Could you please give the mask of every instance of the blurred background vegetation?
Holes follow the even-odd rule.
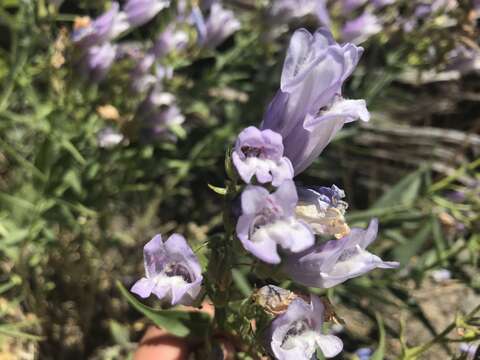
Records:
[[[109,7],[110,1],[0,0],[0,359],[127,359],[147,324],[126,302],[115,287],[116,279],[128,286],[142,273],[142,247],[155,233],[183,232],[196,248],[221,227],[221,200],[206,184],[222,185],[224,154],[238,132],[247,125],[260,123],[264,109],[278,87],[285,50],[292,31],[302,25],[313,30],[318,25],[309,15],[282,24],[274,31],[265,19],[269,1],[223,1],[241,21],[242,28],[215,49],[190,48],[167,59],[175,74],[162,85],[174,95],[186,122],[170,129],[174,137],[143,142],[135,133],[137,110],[146,96],[129,89],[134,61],[130,58],[118,60],[102,82],[88,81],[79,72],[70,35],[76,16],[96,16]],[[299,180],[307,184],[328,186],[333,183],[345,189],[350,206],[349,219],[352,225],[365,225],[371,216],[379,217],[382,231],[375,252],[402,263],[400,271],[378,272],[348,282],[327,293],[346,324],[340,328],[346,351],[342,358],[358,359],[353,355],[361,346],[381,349],[381,358],[394,359],[409,346],[424,345],[453,323],[443,342],[430,348],[421,358],[432,359],[466,358],[459,345],[472,344],[480,337],[478,318],[464,323],[457,313],[467,313],[480,303],[479,253],[480,168],[480,76],[475,72],[448,69],[448,53],[460,42],[476,43],[478,32],[473,2],[460,0],[452,13],[439,13],[408,34],[398,30],[398,11],[408,17],[412,1],[400,1],[384,10],[383,30],[362,44],[367,49],[345,92],[353,98],[367,98],[373,121],[346,127],[315,163]],[[121,41],[148,47],[171,15],[167,10],[146,25],[128,33]],[[105,128],[116,130],[124,139],[115,146],[102,146],[98,137]],[[333,29],[338,31],[342,19],[332,9]],[[242,269],[251,286],[261,285],[248,276],[248,269]]]

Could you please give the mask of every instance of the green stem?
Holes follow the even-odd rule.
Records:
[[[439,334],[429,342],[421,346],[411,349],[411,352],[407,352],[405,359],[415,359],[421,354],[425,352],[435,344],[442,341],[456,326],[456,322],[455,321],[449,325]],[[477,312],[480,311],[480,305],[479,305],[471,311],[465,318],[467,322],[474,317]]]

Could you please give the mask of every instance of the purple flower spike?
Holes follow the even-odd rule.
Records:
[[[132,292],[143,298],[149,297],[152,293],[163,301],[169,303],[173,306],[178,304],[191,305],[200,292],[202,279],[200,263],[183,236],[176,234],[171,235],[166,242],[162,242],[162,236],[158,234],[144,246],[144,261],[146,276],[135,283],[131,289]]]
[[[112,40],[120,34],[128,29],[129,27],[125,13],[119,11],[119,5],[117,2],[113,2],[110,10],[93,21],[76,27],[72,36],[72,41],[80,46],[88,47]]]
[[[239,135],[236,142],[235,148],[232,154],[232,159],[237,171],[244,182],[249,184],[253,176],[256,176],[257,181],[262,184],[271,182],[274,186],[278,186],[285,180],[289,180],[293,178],[293,168],[289,159],[283,156],[283,147],[281,135],[270,130],[260,130],[255,127],[251,126],[242,131]]]
[[[199,8],[192,12],[193,20],[196,26],[199,37],[199,43],[203,46],[210,48],[214,48],[222,43],[226,39],[235,32],[240,29],[241,25],[238,19],[236,19],[233,11],[224,9],[220,3],[213,3],[210,10],[210,14],[207,20],[205,22]]]
[[[346,236],[338,240],[331,240],[327,242],[313,247],[299,254],[290,255],[286,260],[284,269],[291,277],[295,281],[306,286],[325,288],[330,288],[347,280],[364,274],[376,268],[396,268],[400,264],[396,262],[384,262],[377,256],[367,251],[366,247],[374,241],[377,235],[378,229],[378,221],[375,219],[371,221],[367,230],[355,228]]]
[[[127,15],[128,21],[132,26],[140,26],[148,22],[158,14],[162,10],[170,6],[170,0],[129,0],[125,5],[124,9]]]
[[[344,26],[342,30],[342,38],[344,41],[351,42],[358,44],[362,43],[370,37],[376,34],[382,30],[380,22],[376,16],[368,12],[366,12],[357,18],[353,20],[347,22]]]
[[[340,45],[334,41],[329,29],[318,29],[313,35],[304,29],[297,30],[292,36],[281,76],[281,88],[270,104],[264,116],[261,128],[275,131],[281,134],[284,140],[285,154],[291,161],[297,174],[304,170],[318,156],[344,124],[357,119],[368,120],[369,116],[363,100],[346,100],[341,97],[341,88],[344,81],[350,76],[357,64],[364,49],[351,44]]]
[[[311,299],[310,304],[306,303],[302,298],[297,298],[290,304],[286,312],[275,319],[272,323],[270,328],[271,340],[270,347],[277,360],[288,360],[292,359],[301,360],[309,360],[313,358],[317,349],[320,349],[326,358],[330,358],[335,356],[341,352],[343,348],[343,343],[339,338],[333,335],[324,335],[322,332],[322,327],[324,320],[324,313],[325,309],[323,304],[317,296],[311,295]]]
[[[290,180],[286,180],[278,187],[277,191],[271,194],[263,187],[248,185],[241,195],[241,202],[242,214],[237,221],[236,232],[245,249],[263,261],[272,264],[278,264],[281,260],[277,250],[277,245],[286,250],[293,253],[303,251],[314,244],[314,236],[308,225],[301,220],[297,220],[294,216],[295,207],[298,199],[294,183]]]

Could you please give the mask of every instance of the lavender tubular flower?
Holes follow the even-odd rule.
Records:
[[[251,126],[242,131],[239,135],[236,142],[235,148],[232,154],[232,159],[236,169],[243,181],[248,184],[255,175],[258,182],[263,184],[271,182],[274,186],[278,186],[285,180],[289,180],[293,178],[293,168],[289,159],[283,156],[283,147],[281,135],[270,130],[260,130]]]
[[[270,17],[277,23],[284,23],[296,18],[300,18],[311,14],[316,16],[320,24],[327,26],[330,26],[330,18],[326,6],[326,2],[323,0],[275,0],[270,7],[268,12]]]
[[[185,120],[184,116],[181,114],[180,110],[176,104],[176,100],[173,94],[161,92],[154,88],[149,94],[144,102],[140,106],[137,113],[137,117],[141,123],[140,126],[140,135],[142,139],[148,142],[149,141],[160,139],[176,139],[170,131],[172,126],[181,125]]]
[[[90,80],[97,82],[102,80],[107,74],[116,57],[117,50],[117,46],[110,43],[106,43],[98,46],[93,46],[89,48],[86,54],[83,59],[83,65],[84,71]]]
[[[480,354],[480,343],[476,342],[468,343],[464,342],[460,344],[460,351],[466,360],[473,360],[477,359]]]
[[[307,114],[303,126],[298,126],[284,142],[286,148],[285,153],[290,159],[294,165],[295,173],[298,174],[307,168],[321,153],[324,149],[332,140],[338,131],[342,128],[344,124],[360,119],[363,121],[369,121],[370,117],[364,100],[346,100],[337,95],[333,99],[329,104],[315,115]]]
[[[480,69],[480,52],[478,49],[468,48],[462,45],[459,45],[447,54],[447,59],[448,63],[446,69],[450,71],[458,71],[462,74],[467,74],[471,72],[478,72]]]
[[[186,47],[188,43],[188,34],[184,31],[176,29],[176,24],[172,23],[166,27],[164,31],[159,35],[153,47],[151,52],[158,58],[165,56],[171,52],[176,50],[180,50]]]
[[[360,360],[368,360],[372,357],[373,353],[372,349],[366,347],[358,348],[356,352],[355,350],[355,356],[356,354],[359,359]]]
[[[183,236],[176,234],[171,235],[164,243],[160,233],[144,246],[144,261],[146,276],[135,283],[131,289],[132,292],[143,298],[149,297],[152,293],[162,301],[169,303],[173,306],[178,304],[191,305],[200,292],[202,279],[200,263]]]
[[[167,55],[172,51],[184,49],[188,43],[188,34],[184,31],[175,29],[176,24],[172,23],[159,35],[154,45],[138,62],[132,73],[132,88],[137,92],[142,92],[148,90],[151,86],[161,81],[165,77],[169,77],[173,74],[169,74],[171,68],[166,68],[160,65],[156,67],[157,72],[156,76],[151,74],[151,70],[157,60]]]
[[[152,19],[162,10],[170,6],[170,0],[129,0],[126,4],[124,8],[127,15],[128,21],[131,25],[136,27],[144,24],[148,22]]]
[[[193,4],[189,19],[190,21],[194,26],[196,30],[197,34],[197,40],[199,44],[204,44],[206,38],[207,30],[206,26],[205,19],[200,8],[198,6],[194,5]]]
[[[276,318],[272,323],[270,329],[271,338],[270,347],[276,359],[283,360],[288,360],[292,359],[301,360],[308,360],[312,359],[317,349],[320,349],[326,358],[330,358],[335,356],[341,352],[343,348],[343,343],[339,338],[333,335],[325,335],[321,332],[324,319],[324,305],[318,297],[311,295],[310,305],[300,298],[297,298],[290,303],[286,312]]]
[[[83,18],[77,21],[71,40],[79,46],[86,47],[90,47],[94,45],[98,45],[113,39],[123,32],[127,30],[129,27],[125,13],[119,11],[119,5],[117,2],[113,2],[110,10],[93,21],[91,22],[87,19]]]
[[[276,264],[280,263],[281,259],[277,249],[277,245],[290,252],[301,252],[314,244],[314,236],[307,224],[300,220],[295,219],[294,214],[295,208],[298,198],[293,181],[287,180],[281,184],[275,192],[271,194],[263,187],[248,185],[241,195],[241,202],[242,214],[238,219],[236,230],[237,235],[245,249],[266,263]]]
[[[355,19],[347,22],[344,26],[342,30],[342,39],[345,41],[354,43],[359,44],[381,31],[382,27],[378,18],[374,15],[368,12],[366,12],[361,15]]]
[[[296,174],[304,170],[322,151],[346,122],[354,121],[359,118],[368,122],[369,116],[363,100],[346,100],[341,97],[341,88],[343,83],[356,66],[362,53],[363,49],[351,44],[340,45],[334,41],[330,32],[325,28],[317,30],[313,35],[304,29],[297,30],[292,36],[281,76],[281,87],[267,109],[261,127],[263,129],[270,129],[281,134],[284,140],[285,154],[292,162]]]
[[[199,9],[197,7],[192,13],[193,20],[196,26],[199,37],[199,42],[202,47],[214,48],[222,43],[226,39],[235,32],[240,29],[241,25],[239,21],[235,17],[233,11],[224,9],[220,3],[213,3],[210,10],[210,14],[207,20],[205,21]]]
[[[378,229],[378,221],[374,218],[366,230],[356,228],[352,229],[348,235],[338,240],[331,240],[325,243],[313,247],[299,254],[290,255],[286,260],[284,267],[285,271],[295,281],[306,286],[325,288],[330,288],[347,280],[364,274],[376,268],[395,268],[400,265],[396,262],[384,262],[377,256],[367,251],[366,247],[374,241],[377,235]]]

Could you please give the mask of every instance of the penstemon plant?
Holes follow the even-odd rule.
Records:
[[[377,236],[378,220],[372,219],[367,229],[350,228],[344,217],[348,204],[343,200],[345,193],[334,184],[330,187],[314,186],[306,187],[295,182],[295,176],[302,172],[315,160],[344,124],[358,119],[369,121],[369,114],[364,100],[353,100],[342,97],[342,85],[354,70],[364,49],[352,44],[337,44],[327,28],[321,28],[312,34],[304,29],[297,30],[292,36],[282,71],[280,88],[268,107],[259,127],[250,126],[240,132],[233,147],[227,150],[225,188],[212,187],[224,200],[224,232],[211,236],[208,242],[207,267],[203,270],[195,253],[181,235],[173,234],[165,242],[159,234],[144,246],[145,275],[132,286],[131,291],[144,299],[154,294],[164,306],[199,305],[207,299],[215,306],[215,316],[201,325],[198,319],[184,318],[179,320],[178,313],[167,310],[154,311],[128,295],[131,302],[158,325],[177,331],[167,319],[177,319],[183,326],[200,325],[203,336],[230,336],[245,355],[257,357],[267,354],[278,359],[311,359],[318,351],[326,358],[337,356],[344,348],[341,339],[327,332],[325,324],[336,319],[329,301],[307,292],[308,287],[327,289],[377,268],[397,268],[398,262],[386,262],[365,249]],[[266,285],[251,292],[247,289],[240,294],[232,288],[237,266],[247,266],[251,275]],[[278,286],[286,281],[292,282],[304,291],[291,291]]]

